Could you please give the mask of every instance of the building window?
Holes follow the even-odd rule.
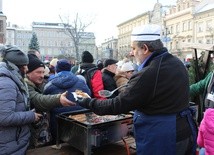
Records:
[[[187,22],[185,20],[183,23],[183,31],[187,31]]]
[[[179,22],[176,26],[176,33],[179,33],[180,31],[180,26]]]
[[[4,26],[3,23],[3,20],[0,20],[0,32],[3,32],[4,27],[3,29]]]
[[[188,30],[192,30],[192,22],[190,21],[188,21]]]
[[[198,43],[202,43],[202,40],[198,40]]]
[[[178,4],[178,13],[180,10],[180,6]]]
[[[199,32],[203,32],[203,22],[199,22],[201,23],[198,23],[198,27],[197,31]]]
[[[187,4],[187,8],[191,7],[190,6],[188,1]]]
[[[210,39],[207,39],[206,42],[208,44],[212,43],[211,42]]]
[[[212,30],[213,26],[212,28],[212,20],[208,20],[207,22],[206,20],[206,31],[208,31]]]

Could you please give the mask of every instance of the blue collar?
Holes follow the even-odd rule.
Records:
[[[139,65],[138,70],[139,71],[143,69],[146,65],[148,65],[147,61],[148,62],[152,60],[162,56],[169,53],[168,52],[165,48],[164,51],[163,49],[160,53],[160,51],[158,52],[156,51],[152,52],[152,54],[145,59],[142,63],[142,64]]]
[[[142,64],[139,65],[138,70],[139,71],[143,69],[147,61],[149,60],[153,53],[145,59]]]

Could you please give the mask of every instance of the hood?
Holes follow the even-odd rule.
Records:
[[[51,80],[52,84],[59,88],[66,89],[73,87],[77,82],[78,81],[78,77],[77,77],[72,73],[69,71],[64,71],[57,73],[55,77]]]
[[[8,77],[14,81],[22,91],[23,92],[26,94],[28,94],[28,92],[26,84],[24,81],[23,77],[21,75],[17,66],[12,63],[8,62],[8,64],[7,64],[4,62],[0,62],[0,74],[3,75],[7,76]]]

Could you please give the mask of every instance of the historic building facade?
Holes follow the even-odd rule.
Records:
[[[149,11],[136,16],[135,17],[124,22],[118,25],[118,33],[119,31],[118,38],[118,57],[121,59],[125,57],[130,51],[131,49],[130,45],[131,41],[131,33],[134,27],[135,27],[150,23],[157,24],[161,26],[164,31],[163,16],[166,12],[169,7],[170,6],[162,6],[162,4],[158,2],[154,5],[154,7],[152,11]]]
[[[214,44],[214,1],[212,0],[178,0],[175,6],[170,5],[164,6],[158,2],[154,5],[154,9],[152,11],[146,12],[133,18],[122,23],[117,26],[119,31],[118,40],[118,53],[126,53],[130,51],[130,35],[134,27],[149,23],[158,24],[162,27],[162,40],[164,44],[169,50],[172,54],[178,56],[181,60],[185,60],[187,56],[192,54],[192,50],[184,47],[185,43],[193,43]]]
[[[122,59],[130,52],[131,34],[133,28],[144,24],[150,23],[150,12],[146,12],[146,13],[141,14],[133,18],[122,23],[117,26],[118,28],[118,58],[121,59]]]
[[[147,23],[159,24],[162,28],[162,41],[172,54],[178,56],[182,61],[193,52],[189,49],[185,48],[184,43],[193,43],[214,44],[214,0],[177,0],[176,6],[170,5],[165,6],[158,2],[154,6],[153,10],[140,14],[117,25],[118,30],[118,34],[117,38],[108,38],[102,43],[100,47],[96,47],[94,33],[88,32],[83,32],[79,47],[79,52],[86,50],[92,52],[96,59],[113,57],[118,59],[122,59],[130,52],[131,34],[133,28]],[[6,18],[1,11],[0,13],[0,40],[3,44],[6,39],[6,44],[16,44],[26,51],[28,50],[28,46],[33,31],[37,34],[40,46],[40,50],[43,56],[48,56],[55,57],[56,55],[68,53],[75,56],[74,46],[69,36],[64,33],[63,26],[58,23],[40,23],[36,22],[32,24],[32,30],[21,29],[17,27],[8,26],[6,32],[4,32],[4,23],[6,23]],[[0,1],[0,8],[2,6]]]
[[[66,34],[63,26],[59,23],[47,23],[33,22],[32,25],[32,29],[30,30],[22,29],[16,26],[11,26],[7,27],[7,40],[6,44],[19,46],[22,50],[27,51],[28,51],[28,46],[30,42],[32,35],[33,31],[37,36],[40,48],[40,52],[44,60],[45,59],[50,59],[59,55],[69,55],[73,57],[75,57],[75,55],[74,46],[71,38],[67,35]],[[94,33],[88,32],[81,32],[81,37],[79,47],[80,56],[82,51],[86,50],[90,51],[96,58],[97,49],[96,49]]]
[[[100,58],[102,59],[111,58],[118,59],[118,47],[117,42],[118,44],[118,39],[117,39],[113,37],[109,38],[105,39],[105,40],[101,45],[100,54]]]

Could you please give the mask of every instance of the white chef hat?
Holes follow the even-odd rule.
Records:
[[[131,34],[131,41],[152,41],[157,40],[161,38],[161,27],[159,25],[151,24],[148,24],[144,25],[137,27],[134,28]]]

